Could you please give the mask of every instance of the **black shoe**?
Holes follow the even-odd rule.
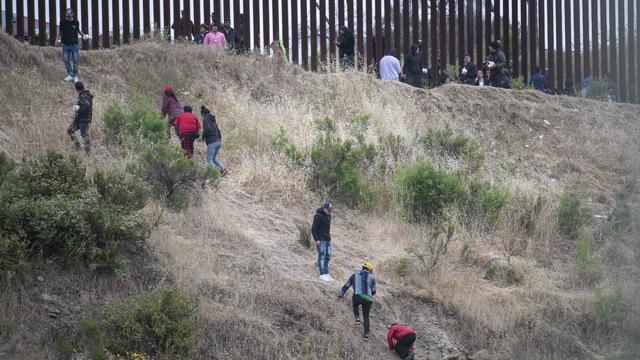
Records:
[[[369,337],[369,335],[368,334],[364,334],[363,336],[363,340],[368,341]]]
[[[360,325],[361,322],[359,318],[357,318],[355,319],[356,325]]]
[[[226,168],[222,170],[220,174],[221,177],[223,177],[227,175],[228,174],[228,170]]]

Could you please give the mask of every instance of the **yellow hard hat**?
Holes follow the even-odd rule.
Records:
[[[373,264],[367,261],[365,261],[362,267],[364,268],[362,269],[369,270],[367,271],[372,272],[374,267],[373,268]]]

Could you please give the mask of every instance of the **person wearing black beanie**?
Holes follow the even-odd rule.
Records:
[[[490,44],[489,49],[489,55],[487,59],[487,67],[490,72],[489,81],[492,86],[503,88],[511,88],[511,81],[507,72],[507,64],[505,55],[500,49],[500,43],[498,39]]]
[[[221,133],[218,126],[215,115],[211,114],[209,109],[202,105],[200,109],[203,120],[203,139],[207,145],[207,159],[208,163],[211,167],[218,168],[221,176],[227,176],[228,171],[222,163],[217,159],[222,143]]]

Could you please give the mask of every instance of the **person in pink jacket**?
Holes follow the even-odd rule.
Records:
[[[207,46],[217,47],[218,46],[226,47],[227,43],[226,39],[223,33],[218,31],[217,25],[215,22],[211,24],[211,31],[205,36],[203,44]]]

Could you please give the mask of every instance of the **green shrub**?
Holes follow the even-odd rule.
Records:
[[[207,167],[200,167],[195,160],[185,158],[180,148],[176,146],[160,143],[145,150],[134,164],[130,165],[129,170],[151,186],[152,195],[161,200],[168,206],[175,209],[182,209],[199,200],[207,184],[215,186],[219,178],[217,170]]]
[[[18,176],[19,180],[16,184],[20,190],[20,195],[34,199],[67,196],[76,196],[86,191],[89,187],[90,183],[86,177],[86,170],[79,157],[75,155],[66,158],[60,153],[49,149],[45,154],[41,155],[30,161],[24,166],[20,168]]]
[[[137,178],[120,171],[111,171],[97,170],[93,177],[94,183],[102,204],[106,204],[126,212],[134,212],[140,210],[146,205],[149,194],[149,190],[148,186]]]
[[[303,165],[306,160],[306,156],[296,147],[296,145],[290,142],[287,130],[284,125],[280,125],[278,134],[272,139],[272,144],[275,149],[279,152],[283,154],[294,164],[299,165]]]
[[[573,267],[581,281],[584,283],[591,284],[599,278],[600,274],[599,262],[597,257],[593,254],[591,246],[591,239],[588,233],[582,232],[576,241],[576,247],[574,253],[573,252],[575,262]]]
[[[103,353],[105,349],[116,355],[123,355],[129,352],[138,352],[148,354],[154,357],[165,358],[187,359],[196,357],[194,349],[196,343],[200,336],[198,326],[195,320],[196,312],[195,302],[184,295],[176,288],[165,288],[158,291],[146,294],[139,298],[132,304],[117,304],[106,309],[104,319],[97,322],[84,321],[81,330],[81,334],[85,341],[87,348],[97,354]]]
[[[114,145],[122,146],[126,145],[137,149],[141,146],[167,141],[167,121],[161,118],[158,113],[157,109],[142,100],[134,100],[132,105],[128,108],[117,102],[113,102],[107,106],[102,118],[104,125],[103,129],[106,141]]]
[[[390,156],[396,162],[400,160],[401,155],[405,153],[406,147],[401,136],[397,134],[386,134],[388,135],[379,138],[380,150],[382,154]]]
[[[94,270],[113,272],[120,270],[124,264],[124,258],[120,252],[122,244],[131,243],[139,244],[149,236],[151,227],[144,218],[136,213],[146,205],[146,189],[140,181],[128,175],[115,171],[107,172],[97,171],[93,183],[85,177],[85,167],[74,157],[67,158],[56,152],[51,151],[27,163],[0,186],[0,239],[9,239],[0,252],[0,262],[14,267],[14,260],[20,264],[21,259],[54,260],[65,266],[83,264]]]
[[[484,155],[480,149],[479,144],[474,140],[464,135],[460,134],[456,135],[450,125],[445,123],[445,127],[440,129],[428,129],[427,134],[423,136],[421,140],[423,147],[427,152],[432,151],[441,156],[452,156],[456,158],[461,158],[468,162],[474,170],[479,168],[484,160]]]
[[[337,127],[335,121],[330,117],[326,117],[322,118],[317,118],[313,120],[313,123],[314,127],[317,131],[324,132],[333,132],[335,131]]]
[[[421,158],[414,163],[402,166],[397,172],[395,181],[396,185],[396,200],[404,212],[406,216],[413,220],[425,220],[430,217],[439,215],[442,210],[447,206],[458,203],[464,197],[464,185],[460,177],[455,174],[449,173],[443,170],[434,169],[429,161]]]
[[[535,232],[537,226],[537,222],[540,215],[546,204],[546,199],[542,195],[538,195],[535,199],[525,196],[516,198],[516,204],[517,208],[520,212],[518,220],[519,224],[529,236]]]
[[[476,178],[470,181],[468,185],[466,204],[469,214],[482,219],[489,225],[494,227],[499,226],[501,215],[508,204],[510,200],[511,196],[508,188],[503,188],[489,182],[481,180]]]
[[[593,78],[589,86],[589,90],[585,95],[586,98],[591,99],[602,101],[607,101],[609,93],[609,87],[607,79]]]
[[[524,280],[524,276],[516,269],[512,267],[507,271],[505,280],[508,285],[518,285],[522,284]]]
[[[15,167],[15,162],[9,158],[7,157],[5,153],[0,151],[0,185],[2,185],[3,184],[5,180],[13,170]]]
[[[356,137],[360,135],[363,135],[370,129],[371,125],[370,115],[365,113],[361,115],[350,118],[348,122],[347,128],[352,137]]]
[[[26,243],[16,236],[0,234],[0,282],[7,283],[12,282],[15,280],[28,269],[27,255]]]
[[[635,188],[635,183],[631,182],[626,182],[616,195],[616,203],[615,207],[603,225],[603,234],[608,237],[623,236],[630,232],[631,228],[634,223],[633,218],[633,210],[631,206]]]
[[[583,226],[590,216],[590,211],[586,208],[582,207],[580,198],[575,193],[566,193],[566,192],[561,195],[559,205],[557,211],[558,223],[561,233],[568,237],[573,238],[577,236],[580,229]]]
[[[607,329],[616,330],[620,330],[620,329],[631,311],[631,301],[625,294],[621,286],[617,286],[612,290],[610,289],[604,292],[597,290],[595,297],[595,310],[599,323]]]
[[[512,89],[517,90],[530,90],[534,88],[531,84],[525,83],[524,78],[523,76],[519,76],[517,77],[513,77],[512,80]]]
[[[310,156],[310,183],[312,190],[319,191],[352,207],[368,205],[373,202],[376,192],[375,188],[361,176],[361,169],[371,164],[376,156],[376,151],[374,146],[360,142],[354,142],[350,140],[343,140],[331,132],[327,131],[318,137],[312,148]]]
[[[484,277],[487,280],[494,280],[497,272],[497,268],[496,266],[492,264],[487,270]]]
[[[445,72],[449,77],[452,81],[457,81],[458,78],[460,74],[460,69],[458,65],[452,65],[447,65],[445,69]]]

